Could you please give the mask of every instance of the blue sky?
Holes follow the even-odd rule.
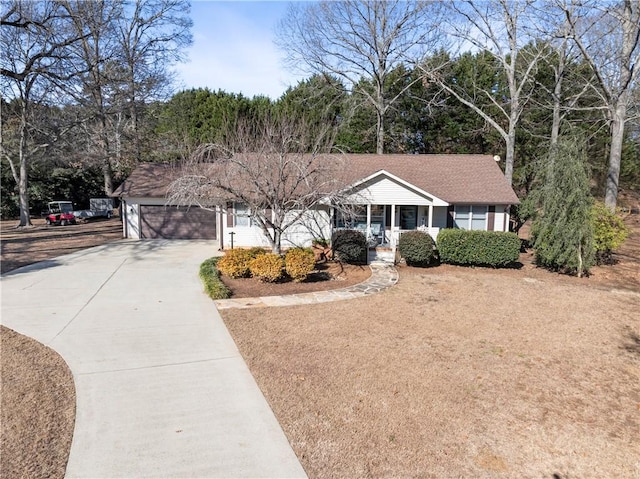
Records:
[[[193,20],[193,45],[188,49],[189,62],[177,67],[179,89],[188,88],[207,87],[214,91],[221,89],[231,93],[241,93],[249,97],[256,95],[266,95],[276,100],[290,85],[294,85],[303,78],[290,72],[283,65],[282,54],[273,43],[275,27],[286,13],[288,2],[259,1],[228,1],[192,0],[191,16]]]

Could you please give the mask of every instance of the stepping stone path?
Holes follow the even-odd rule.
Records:
[[[396,284],[398,279],[397,270],[392,265],[378,264],[371,264],[372,275],[362,283],[339,289],[289,295],[217,300],[214,302],[218,310],[234,308],[250,308],[280,306],[286,306],[321,303],[356,298],[380,292]]]

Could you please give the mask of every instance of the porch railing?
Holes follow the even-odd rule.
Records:
[[[395,228],[391,231],[390,240],[390,247],[395,250],[398,244],[400,236],[403,232],[414,231],[412,230],[403,230]],[[419,227],[418,230],[424,231],[428,233],[433,239],[435,243],[435,241],[439,232],[441,228],[435,227],[427,228],[429,227]]]

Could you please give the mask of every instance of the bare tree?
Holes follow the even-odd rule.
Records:
[[[139,161],[141,157],[140,136],[140,113],[144,102],[164,97],[171,84],[169,67],[172,63],[183,59],[182,51],[191,41],[190,31],[189,4],[184,0],[137,0],[126,9],[120,0],[104,0],[93,2],[77,0],[62,0],[73,21],[76,32],[86,32],[82,42],[74,49],[75,61],[80,68],[86,68],[89,73],[77,77],[78,81],[74,90],[67,89],[88,114],[88,120],[84,125],[87,136],[86,151],[99,162],[103,170],[105,194],[113,192],[113,175],[126,161],[123,157],[123,138],[128,132],[133,144],[132,161]]]
[[[289,65],[309,73],[330,74],[344,80],[346,85],[373,107],[376,113],[376,152],[381,155],[384,151],[385,129],[385,114],[411,84],[410,82],[398,90],[389,84],[390,74],[397,66],[421,58],[426,50],[433,49],[440,39],[434,27],[437,21],[439,6],[436,2],[426,2],[415,0],[346,0],[292,5],[287,15],[280,25],[277,43],[286,52]],[[407,68],[407,76],[398,77],[393,80],[401,84],[407,80],[411,70]]]
[[[184,49],[191,44],[192,38],[190,31],[193,22],[189,16],[190,8],[188,0],[135,0],[131,16],[123,17],[117,26],[122,63],[126,73],[126,86],[125,90],[128,106],[128,113],[132,126],[135,160],[140,161],[142,156],[140,124],[141,106],[147,102],[167,98],[173,81],[169,66],[185,60]]]
[[[442,72],[447,68],[446,64],[435,65],[427,61],[421,67],[427,81],[434,82],[481,117],[498,132],[503,139],[506,147],[505,176],[512,184],[515,155],[516,130],[525,106],[535,85],[534,78],[539,60],[547,50],[537,48],[533,38],[529,36],[523,27],[529,20],[531,2],[526,0],[487,0],[482,2],[468,1],[447,2],[448,11],[443,27],[451,37],[455,39],[459,50],[472,50],[489,53],[500,67],[506,80],[506,91],[497,89],[497,83],[487,86],[479,82],[475,82],[467,88],[462,88],[454,83],[449,82]]]
[[[63,5],[72,19],[72,26],[76,32],[86,32],[81,41],[77,43],[71,51],[74,57],[74,64],[79,68],[85,69],[86,73],[78,76],[73,84],[61,85],[62,89],[72,96],[83,108],[86,119],[83,125],[86,136],[85,145],[87,155],[102,167],[105,193],[109,195],[113,190],[112,145],[110,116],[118,113],[117,107],[109,91],[113,84],[118,81],[119,69],[117,65],[118,47],[114,33],[114,22],[124,14],[121,2],[107,0],[92,2],[84,2],[77,0],[63,0]]]
[[[589,104],[597,90],[597,85],[592,71],[585,69],[581,53],[571,38],[571,25],[564,16],[563,10],[558,8],[558,3],[554,0],[534,4],[532,28],[549,48],[549,53],[542,61],[543,67],[549,67],[553,73],[553,80],[550,85],[544,81],[538,81],[535,86],[543,91],[541,107],[551,110],[552,116],[549,144],[550,150],[554,149],[558,142],[562,125],[570,113],[590,109]]]
[[[593,71],[597,82],[602,108],[606,111],[610,125],[611,139],[608,173],[605,190],[605,205],[612,210],[616,208],[625,125],[628,119],[628,111],[632,105],[633,95],[640,73],[640,0],[624,0],[617,2],[608,1],[564,2],[560,4],[569,26],[572,39]]]
[[[17,146],[14,153],[7,149],[4,140],[4,135],[0,134],[0,150],[3,157],[7,159],[19,191],[20,227],[31,226],[28,187],[28,177],[30,161],[38,151],[48,147],[53,140],[36,142],[33,115],[34,105],[45,105],[55,98],[54,82],[68,81],[76,72],[69,68],[68,48],[82,38],[83,34],[70,31],[68,24],[69,18],[59,2],[47,0],[36,2],[14,0],[2,3],[2,11],[0,15],[0,71],[2,94],[3,98],[15,98],[18,103],[19,121]],[[1,118],[0,131],[4,128],[5,119]]]
[[[264,119],[253,122],[241,122],[237,129],[228,136],[229,142],[224,145],[205,144],[200,147],[179,170],[179,177],[172,183],[168,200],[171,204],[194,205],[209,208],[230,202],[241,203],[249,208],[252,221],[257,224],[268,239],[274,252],[280,253],[283,234],[292,227],[304,221],[311,210],[322,205],[348,209],[344,204],[347,196],[344,190],[347,185],[341,178],[344,170],[340,156],[327,153],[331,144],[329,130],[319,138],[312,138],[309,134],[310,129],[302,122],[282,117]]]

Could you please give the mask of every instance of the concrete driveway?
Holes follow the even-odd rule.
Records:
[[[304,477],[305,473],[226,329],[213,303],[203,292],[197,275],[199,263],[218,252],[214,241],[119,241],[17,270],[1,277],[2,324],[51,347],[62,355],[73,373],[77,396],[76,423],[66,477],[100,478],[175,477]]]

